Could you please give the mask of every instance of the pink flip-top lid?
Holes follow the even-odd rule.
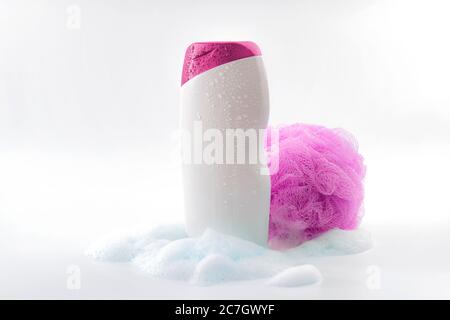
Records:
[[[249,57],[262,55],[259,47],[254,42],[246,41],[241,41],[239,42],[197,42],[190,45],[186,50],[182,74],[181,85],[182,85],[194,77],[208,70],[218,66],[232,61]]]

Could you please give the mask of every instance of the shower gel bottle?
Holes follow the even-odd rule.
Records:
[[[263,245],[267,245],[270,201],[270,178],[265,160],[264,141],[264,133],[267,126],[269,113],[269,100],[267,80],[260,50],[254,42],[200,42],[191,44],[186,51],[181,82],[181,127],[183,134],[183,180],[186,230],[189,236],[199,236],[208,228]],[[255,161],[255,151],[258,157]]]

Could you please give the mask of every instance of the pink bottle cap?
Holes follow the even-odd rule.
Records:
[[[218,66],[232,61],[254,56],[260,56],[261,52],[258,46],[254,42],[246,41],[240,42],[197,42],[190,45],[186,50],[182,74],[181,85],[196,76],[208,70]]]

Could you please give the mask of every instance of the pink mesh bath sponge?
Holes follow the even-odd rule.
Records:
[[[358,147],[355,139],[347,132],[341,129],[329,129],[321,126],[301,124],[294,124],[269,130],[266,146],[268,150],[271,175],[271,190],[269,244],[275,248],[289,248],[300,244],[305,241],[313,238],[328,230],[336,228],[345,229],[352,229],[357,227],[362,216],[363,188],[363,180],[365,173],[363,158],[358,152]],[[273,165],[274,161],[278,161],[278,165]],[[275,133],[278,132],[278,140]]]

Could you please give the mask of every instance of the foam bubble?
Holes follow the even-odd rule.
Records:
[[[302,265],[288,268],[276,275],[267,282],[267,284],[273,286],[290,287],[294,287],[314,284],[319,282],[322,277],[320,272],[315,266],[311,265]]]

